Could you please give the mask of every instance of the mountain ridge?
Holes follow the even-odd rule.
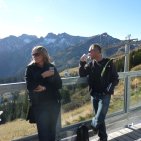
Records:
[[[39,45],[46,47],[49,53],[52,58],[52,61],[55,61],[56,66],[59,71],[63,70],[67,67],[73,67],[78,65],[80,56],[84,53],[87,53],[88,51],[89,46],[93,43],[99,43],[105,49],[107,45],[112,44],[117,44],[121,42],[122,41],[118,39],[111,36],[106,33],[104,33],[96,35],[90,37],[76,36],[70,35],[64,32],[64,33],[59,34],[57,35],[53,33],[49,33],[44,37],[42,37],[38,38],[37,36],[33,35],[23,34],[17,37],[12,35],[2,39],[0,39],[0,67],[1,65],[0,74],[0,78],[12,77],[19,76],[23,77],[26,66],[30,61],[31,59],[31,51],[34,46]],[[113,54],[115,52],[111,51],[113,50],[112,48],[110,52],[109,50],[109,55]]]

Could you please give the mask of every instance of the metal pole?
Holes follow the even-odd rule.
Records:
[[[127,44],[125,44],[125,57],[124,68],[124,72],[128,72],[129,70],[129,50],[130,46]]]
[[[129,70],[129,60],[130,48],[130,44],[134,41],[138,41],[138,39],[130,39],[131,35],[130,33],[126,38],[127,38],[127,41],[125,45],[125,57],[124,68],[124,72],[128,72]]]

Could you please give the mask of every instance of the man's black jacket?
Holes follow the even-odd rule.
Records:
[[[80,64],[79,73],[80,77],[86,77],[87,75],[88,79],[89,86],[91,93],[92,96],[93,92],[109,94],[113,94],[114,92],[114,88],[118,83],[119,82],[118,78],[118,74],[112,60],[107,58],[103,58],[102,60],[98,62],[93,60],[88,64],[85,63],[87,62],[81,62],[80,60]]]

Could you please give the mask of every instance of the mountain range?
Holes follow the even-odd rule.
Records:
[[[48,33],[47,36],[38,38],[37,36],[24,34],[22,35],[17,37],[12,35],[8,37],[1,39],[0,40],[0,79],[2,79],[10,77],[22,76],[23,77],[26,66],[30,61],[31,59],[31,51],[34,46],[38,45],[42,45],[47,48],[48,51],[58,70],[61,71],[65,69],[67,67],[73,67],[78,66],[79,62],[80,56],[85,53],[88,53],[88,49],[89,47],[92,43],[96,43],[101,44],[101,45],[105,50],[109,45],[113,45],[120,44],[121,40],[118,39],[111,36],[106,33],[104,33],[97,35],[89,37],[75,36],[70,35],[66,33],[62,33],[57,35],[52,33]],[[113,55],[112,54],[117,52],[119,50],[116,48],[112,48],[107,51],[108,56],[109,55]]]

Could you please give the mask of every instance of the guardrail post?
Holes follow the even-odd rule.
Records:
[[[3,111],[0,111],[0,115],[4,114],[3,113]],[[1,119],[0,117],[0,121],[1,123]]]
[[[125,84],[124,97],[124,107],[125,113],[128,113],[129,112],[130,100],[130,79],[131,79],[129,75],[127,74],[125,78]]]

